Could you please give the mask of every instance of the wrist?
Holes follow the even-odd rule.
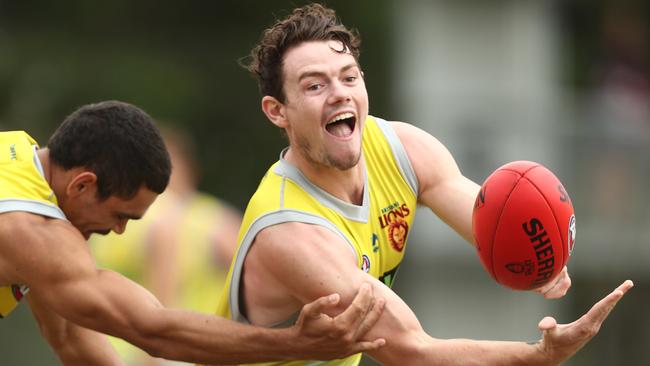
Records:
[[[544,344],[542,340],[538,340],[540,341],[532,342],[528,343],[532,349],[532,359],[530,364],[542,366],[547,366],[556,365],[552,361],[549,353]]]
[[[290,360],[303,359],[304,353],[307,346],[304,341],[304,337],[300,337],[298,330],[297,332],[295,325],[287,328],[273,329],[268,329],[273,332],[271,337],[274,341],[272,346],[275,348],[276,358],[279,360]]]

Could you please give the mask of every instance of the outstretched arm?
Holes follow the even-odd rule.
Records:
[[[363,282],[372,282],[374,292],[387,300],[386,309],[376,325],[367,333],[370,338],[381,337],[386,338],[386,346],[367,353],[385,365],[554,365],[573,355],[596,333],[609,312],[632,284],[627,282],[597,305],[584,317],[574,323],[555,327],[546,320],[539,326],[546,331],[543,340],[535,345],[523,342],[479,341],[464,339],[435,339],[426,334],[412,311],[396,294],[383,284],[357,268],[356,262],[346,243],[336,234],[320,226],[297,223],[286,223],[267,228],[260,232],[247,256],[244,272],[244,281],[266,277],[276,285],[280,282],[282,287],[274,288],[274,293],[284,293],[286,299],[296,299],[303,304],[325,293],[336,292],[341,294],[343,300],[341,306],[349,303],[356,287]],[[261,298],[252,299],[252,292],[246,292],[246,303],[256,305],[247,309],[254,319],[256,313],[267,311],[277,303],[276,298],[266,302]],[[292,281],[277,281],[291,277]]]
[[[6,234],[1,236],[3,250],[14,253],[14,272],[8,275],[17,282],[27,284],[46,307],[67,320],[84,327],[122,338],[159,357],[204,363],[232,363],[290,359],[304,357],[319,359],[330,359],[381,346],[383,339],[372,342],[357,342],[357,328],[367,329],[377,318],[382,306],[373,307],[375,298],[366,290],[361,292],[357,306],[347,310],[354,316],[363,319],[360,323],[345,323],[339,318],[324,320],[307,317],[298,325],[284,330],[270,330],[243,325],[215,316],[163,308],[154,296],[141,287],[114,272],[96,269],[82,235],[68,223],[23,213],[3,214],[3,219],[13,220],[11,241]],[[325,310],[337,302],[320,301],[312,311]]]

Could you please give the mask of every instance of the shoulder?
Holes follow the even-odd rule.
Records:
[[[293,262],[297,261],[306,265],[317,262],[327,261],[328,263],[332,260],[339,261],[350,261],[354,262],[355,258],[347,243],[340,236],[329,229],[322,226],[297,222],[288,222],[271,226],[260,231],[257,235],[249,255],[258,256],[260,260],[273,264],[274,270],[287,270],[288,268],[277,265],[287,261]]]
[[[14,131],[6,131],[0,132],[0,142],[9,142],[22,144],[30,146],[34,145],[38,145],[36,141],[26,132],[21,130]]]
[[[342,239],[332,231],[320,225],[311,224],[299,222],[286,222],[274,225],[261,229],[255,239],[255,245],[263,245],[276,250],[284,250],[295,251],[317,245],[325,240],[332,240],[335,242]]]
[[[3,276],[7,276],[9,281],[26,285],[33,288],[38,286],[42,283],[54,282],[73,275],[81,271],[94,270],[94,264],[84,238],[68,221],[46,218],[39,215],[23,212],[3,213],[0,222],[0,251],[2,259]]]
[[[395,132],[398,137],[408,150],[410,148],[427,148],[434,151],[439,150],[447,151],[446,147],[435,137],[426,131],[412,124],[398,121],[389,121],[387,123]]]
[[[387,123],[395,132],[402,143],[412,165],[418,180],[420,193],[431,188],[441,182],[450,179],[460,176],[460,171],[455,160],[450,152],[445,145],[434,136],[418,127],[408,123],[392,121]]]

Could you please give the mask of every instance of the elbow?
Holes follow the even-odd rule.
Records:
[[[419,332],[413,331],[406,335],[387,340],[386,346],[380,348],[376,351],[371,352],[370,355],[384,365],[392,365],[396,366],[407,365],[425,365],[430,366],[432,361],[428,355],[433,339],[423,332]]]
[[[169,332],[169,326],[167,325],[164,309],[160,308],[151,311],[147,314],[132,320],[112,335],[116,336],[125,340],[141,349],[151,356],[164,358],[170,352],[167,341],[165,343],[166,336]]]
[[[433,341],[428,335],[423,333],[416,336],[412,337],[412,341],[405,347],[404,352],[404,359],[408,359],[410,365],[431,365],[433,360],[428,357],[430,348]]]
[[[196,351],[187,347],[184,343],[189,343],[190,336],[187,332],[183,332],[184,324],[177,315],[175,310],[160,307],[151,310],[148,314],[133,321],[130,325],[130,334],[126,337],[121,337],[144,351],[152,357],[173,360],[181,360],[193,362],[201,360],[197,356]]]

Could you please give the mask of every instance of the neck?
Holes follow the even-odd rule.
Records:
[[[37,149],[36,153],[40,161],[44,173],[44,177],[49,185],[52,187],[53,186],[52,177],[52,170],[51,163],[49,155],[49,149],[47,148]]]
[[[60,207],[66,198],[65,193],[65,187],[67,183],[67,178],[71,171],[66,171],[61,167],[52,162],[48,148],[37,149],[37,154],[42,166],[45,179],[57,198]]]
[[[358,163],[350,169],[346,170],[342,170],[332,167],[321,165],[317,165],[309,162],[294,151],[291,147],[284,157],[285,160],[298,168],[307,179],[320,188],[332,195],[346,202],[357,205],[362,205],[365,180],[365,163],[362,155]]]

